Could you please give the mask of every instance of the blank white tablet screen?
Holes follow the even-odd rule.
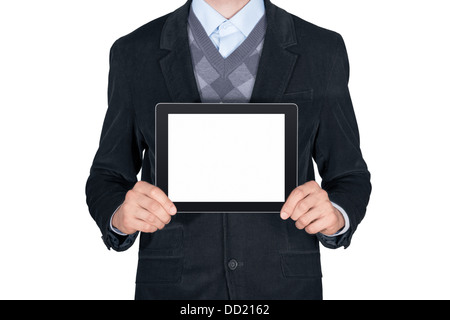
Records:
[[[285,114],[169,114],[168,121],[168,197],[174,202],[285,202]]]

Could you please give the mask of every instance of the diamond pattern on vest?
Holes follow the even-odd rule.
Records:
[[[189,18],[188,29],[189,43],[194,72],[202,102],[217,103],[217,102],[242,103],[249,102],[252,94],[260,58],[263,46],[265,30],[265,17],[260,21],[242,44],[225,59],[220,54],[209,38],[195,15],[191,12]]]

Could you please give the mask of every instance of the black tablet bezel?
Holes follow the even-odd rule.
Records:
[[[168,114],[285,114],[285,201],[291,192],[298,184],[298,105],[291,103],[272,104],[266,103],[250,103],[246,104],[232,103],[160,103],[155,106],[155,185],[167,194],[168,192]],[[264,212],[271,213],[275,212],[279,213],[284,203],[285,202],[174,202],[178,212],[191,213],[212,212]]]

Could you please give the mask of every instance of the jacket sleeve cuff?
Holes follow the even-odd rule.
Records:
[[[108,249],[112,249],[116,251],[121,252],[126,250],[130,248],[134,243],[139,233],[139,232],[134,233],[134,234],[123,236],[118,234],[111,230],[108,230],[102,237],[103,240]]]

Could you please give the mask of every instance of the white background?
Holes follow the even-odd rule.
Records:
[[[109,49],[114,40],[147,22],[181,6],[183,0],[147,1],[128,0],[2,1],[0,5],[0,96],[1,182],[0,233],[1,237],[0,299],[133,299],[137,254],[137,245],[123,253],[108,251],[102,243],[99,230],[89,215],[85,202],[84,187],[98,142],[106,105],[106,93]],[[448,1],[379,0],[375,1],[345,0],[272,1],[298,16],[326,28],[337,31],[345,38],[351,65],[350,87],[360,129],[362,150],[372,175],[373,191],[366,217],[355,234],[349,249],[322,250],[324,299],[450,299],[450,274],[449,235],[450,219],[449,200],[449,152],[450,62]]]

